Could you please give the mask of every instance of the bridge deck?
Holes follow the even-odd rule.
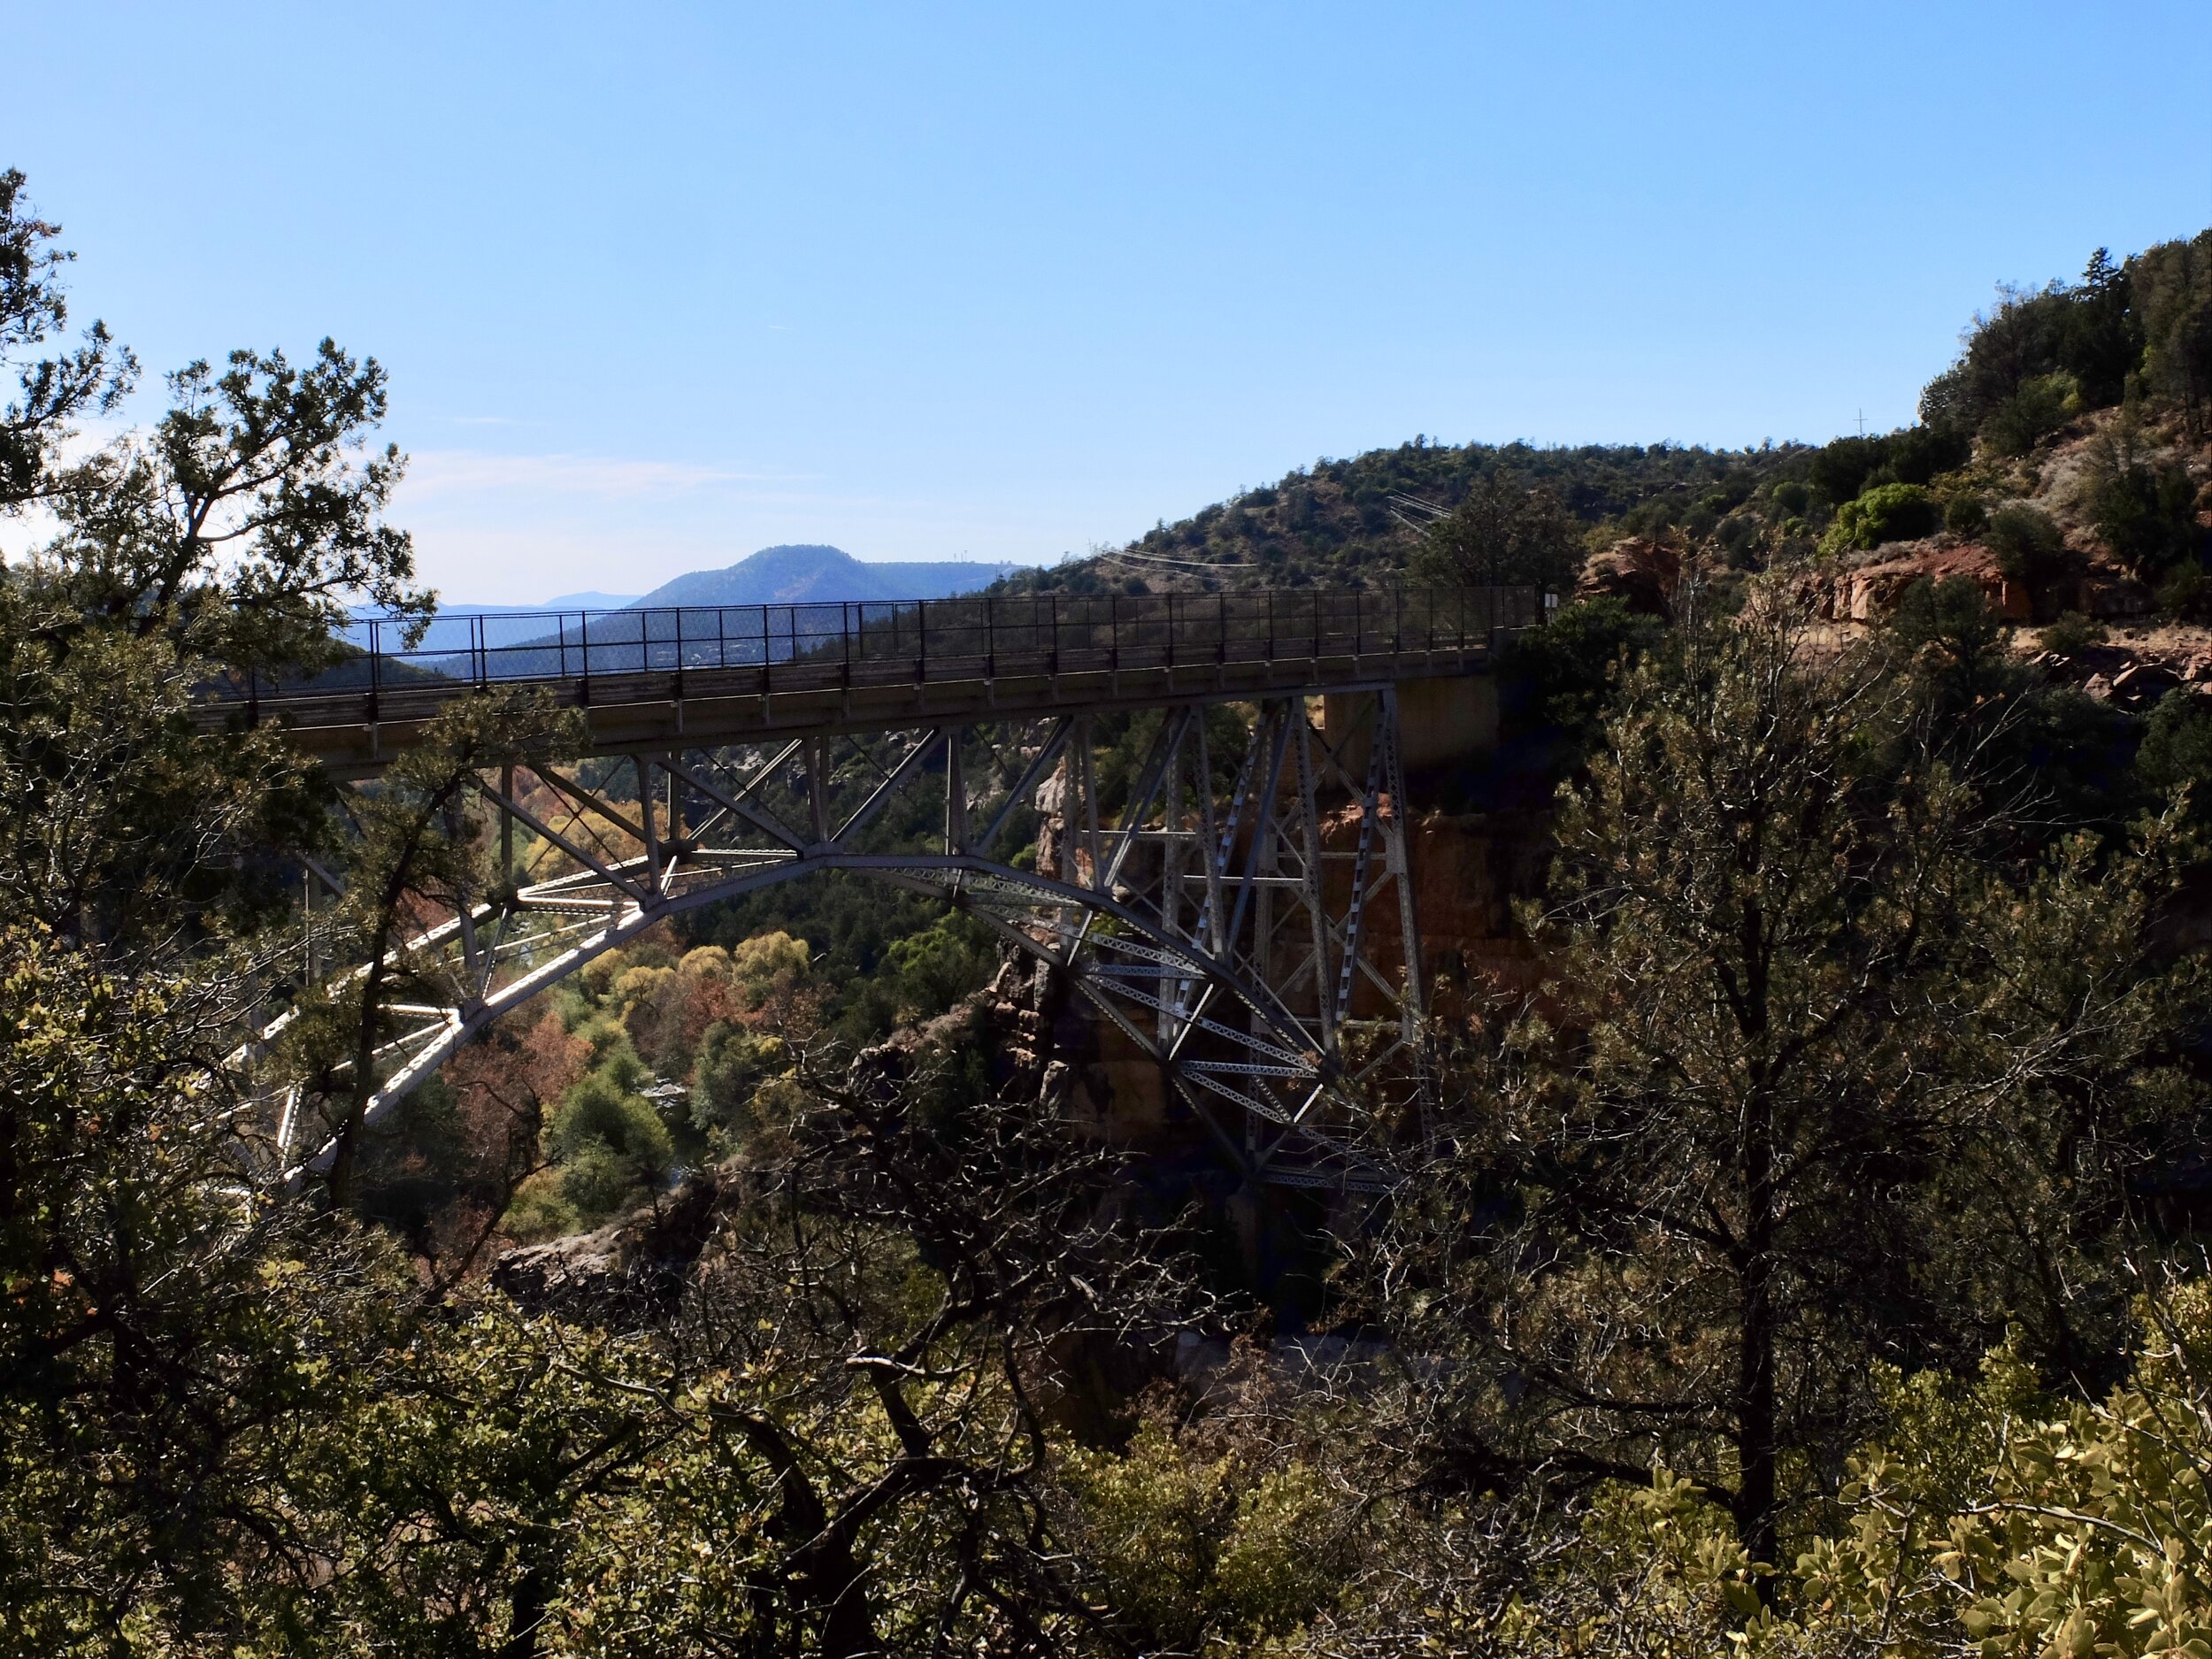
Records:
[[[1539,620],[1538,595],[1527,588],[1390,591],[1259,590],[1234,595],[1037,596],[926,602],[441,617],[417,644],[396,647],[393,624],[366,622],[361,654],[314,681],[286,686],[251,677],[208,703],[203,719],[282,722],[302,748],[342,775],[369,774],[416,741],[446,703],[498,684],[541,687],[560,704],[585,710],[595,752],[648,752],[820,734],[1306,691],[1317,693],[1483,672],[1498,636]]]

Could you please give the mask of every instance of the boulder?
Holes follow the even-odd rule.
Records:
[[[1625,538],[1588,561],[1576,590],[1579,597],[1611,596],[1624,599],[1632,610],[1665,619],[1672,617],[1674,597],[1682,575],[1681,550],[1661,541],[1640,538]]]
[[[2112,678],[2111,687],[2114,701],[2130,708],[2146,706],[2156,701],[2182,683],[2179,674],[2164,664],[2154,661],[2139,661],[2131,664]]]

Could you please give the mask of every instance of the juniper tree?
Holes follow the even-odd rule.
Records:
[[[1816,1488],[1867,1424],[1869,1359],[1966,1364],[2016,1319],[2046,1361],[2062,1367],[2109,1345],[2122,1301],[2106,1247],[2138,1170],[2187,1126],[2198,1096],[2173,1062],[2202,994],[2198,971],[2152,959],[2147,923],[2176,871],[2171,823],[2118,855],[2076,836],[2024,872],[1987,854],[2009,843],[1911,675],[1882,643],[1837,650],[1770,593],[1736,619],[1690,627],[1628,674],[1586,779],[1562,792],[1551,897],[1525,916],[1548,962],[1541,993],[1462,1056],[1440,1154],[1415,1184],[1382,1248],[1407,1350],[1438,1357],[1429,1425],[1437,1468],[1480,1485],[1551,1471],[1638,1478],[1661,1461],[1725,1502],[1754,1557],[1772,1563],[1790,1499]]]

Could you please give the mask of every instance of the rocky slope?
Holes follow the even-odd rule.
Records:
[[[2018,492],[2011,496],[2047,514],[2062,531],[2067,568],[2039,594],[2007,572],[1998,553],[1985,539],[1947,535],[1879,548],[1818,580],[1824,615],[1857,626],[1878,622],[1893,613],[1909,586],[1924,577],[1963,576],[1978,585],[2000,615],[2016,625],[2013,647],[2056,680],[2076,684],[2091,696],[2143,707],[2177,686],[2212,695],[2212,628],[2202,620],[2161,614],[2161,597],[2150,582],[2131,572],[2106,543],[2094,523],[2092,499],[2100,443],[2109,443],[2124,416],[2116,409],[2085,419],[2016,466],[2003,481]],[[2181,466],[2194,486],[2197,526],[2212,536],[2212,444],[2192,443],[2180,431],[2154,433],[2141,459],[2150,467]],[[2054,623],[2070,614],[2103,626],[2107,638],[2047,641],[2028,625]]]

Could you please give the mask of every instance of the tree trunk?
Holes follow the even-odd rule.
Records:
[[[836,1552],[842,1558],[835,1571],[845,1578],[827,1603],[822,1629],[820,1651],[825,1659],[859,1659],[883,1652],[872,1624],[872,1614],[860,1570],[847,1549]]]
[[[782,1578],[795,1624],[811,1612],[822,1617],[818,1650],[823,1659],[861,1659],[883,1652],[873,1625],[872,1608],[866,1592],[865,1572],[856,1558],[847,1528],[833,1524],[827,1506],[802,1471],[793,1448],[772,1421],[747,1413],[736,1413],[729,1420],[777,1472],[780,1500],[770,1533],[796,1547],[786,1563]]]
[[[1746,1107],[1742,1146],[1746,1212],[1740,1281],[1740,1317],[1735,1417],[1740,1478],[1733,1513],[1739,1537],[1754,1561],[1771,1568],[1776,1563],[1778,1508],[1776,1340],[1772,1106],[1763,1095],[1755,1095]]]
[[[358,1131],[375,1086],[373,1066],[376,1044],[375,1018],[385,981],[385,959],[389,934],[388,926],[380,926],[373,937],[356,1034],[349,1102],[337,1130],[334,1156],[327,1184],[333,1204],[342,1210],[350,1206]]]
[[[552,1576],[544,1548],[534,1549],[531,1563],[516,1583],[511,1594],[511,1612],[508,1638],[499,1649],[499,1659],[534,1659],[539,1649],[539,1636],[545,1621],[552,1589]]]

